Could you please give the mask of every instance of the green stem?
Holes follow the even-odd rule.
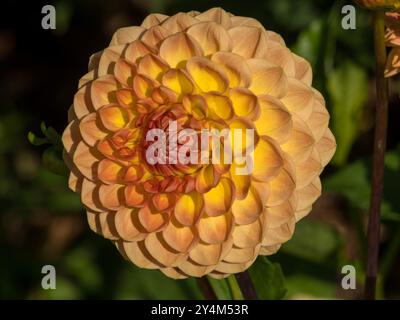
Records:
[[[226,278],[229,289],[233,300],[243,300],[243,296],[239,286],[234,276],[232,275],[230,275],[230,276]]]
[[[376,62],[376,106],[375,125],[374,148],[372,179],[372,188],[370,204],[368,229],[367,234],[368,241],[367,242],[368,247],[365,286],[365,299],[375,299],[376,283],[378,268],[379,242],[380,236],[380,211],[383,189],[384,161],[386,144],[388,113],[388,82],[384,76],[384,72],[387,56],[384,36],[385,30],[384,19],[385,11],[376,11],[374,14],[374,42]]]

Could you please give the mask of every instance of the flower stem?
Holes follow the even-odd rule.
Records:
[[[374,42],[376,62],[376,108],[375,123],[374,146],[372,181],[372,189],[370,202],[369,219],[367,235],[368,240],[366,277],[365,282],[365,299],[375,299],[376,283],[378,267],[379,242],[380,236],[380,211],[383,189],[384,163],[386,144],[388,113],[388,82],[384,76],[384,72],[387,56],[384,35],[385,30],[384,19],[384,11],[376,11],[374,14]]]
[[[233,300],[242,300],[243,298],[243,296],[238,284],[234,276],[230,275],[230,276],[226,278],[229,289]]]
[[[201,292],[206,300],[218,300],[218,299],[213,289],[206,276],[203,277],[199,278],[196,279],[196,280]]]
[[[239,285],[245,299],[248,300],[258,300],[257,292],[256,291],[254,287],[251,279],[248,272],[244,270],[244,272],[236,274],[236,279]]]

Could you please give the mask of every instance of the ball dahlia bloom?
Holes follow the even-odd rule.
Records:
[[[217,7],[203,13],[192,12],[173,15],[151,14],[138,26],[117,29],[108,48],[91,56],[88,74],[82,77],[69,114],[69,124],[63,135],[66,161],[71,171],[69,187],[80,194],[92,230],[113,242],[125,258],[142,268],[158,269],[171,278],[199,277],[207,274],[217,279],[246,270],[258,256],[273,254],[292,237],[297,221],[307,215],[321,192],[320,173],[333,155],[336,146],[334,138],[328,127],[329,117],[323,96],[312,87],[312,71],[308,62],[290,51],[278,34],[266,30],[256,19],[234,16]],[[146,135],[151,128],[163,129],[172,121],[178,122],[178,130],[189,128],[199,131],[204,128],[254,129],[253,170],[245,175],[236,174],[243,163],[230,163],[186,164],[182,163],[150,164],[144,155],[149,146]],[[242,150],[247,148],[247,138],[242,137]]]

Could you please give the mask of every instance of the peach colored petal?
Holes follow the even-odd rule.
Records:
[[[305,161],[310,155],[314,146],[315,142],[311,132],[306,124],[297,116],[293,115],[293,130],[291,131],[291,135],[287,142],[281,145],[282,150],[288,153],[293,159],[297,163],[301,163]]]
[[[133,64],[137,62],[138,59],[150,53],[157,53],[157,49],[152,46],[147,44],[140,40],[135,40],[127,46],[123,56],[127,61]]]
[[[184,274],[181,270],[175,267],[171,267],[173,268],[161,268],[160,271],[165,275],[168,277],[175,279],[184,279],[188,278],[188,275]],[[182,262],[181,265],[185,263],[186,262]]]
[[[84,205],[86,207],[90,209],[91,211],[100,212],[104,211],[105,209],[101,204],[99,200],[98,191],[98,185],[97,185],[91,181],[86,179],[82,179],[81,194],[81,201]]]
[[[315,99],[313,111],[307,122],[307,124],[311,131],[315,140],[315,141],[319,141],[324,135],[328,127],[330,116],[326,108],[325,107],[325,103],[320,101],[318,100],[320,99]]]
[[[254,166],[252,176],[256,180],[265,182],[270,180],[278,174],[284,163],[279,147],[275,142],[269,138],[263,137],[259,141],[255,149],[254,154]]]
[[[313,110],[315,101],[314,94],[310,87],[306,86],[305,84],[298,80],[291,78],[288,82],[288,89],[287,93],[281,100],[287,109],[298,116],[305,121],[309,118]]]
[[[242,225],[253,223],[259,216],[263,210],[263,204],[257,192],[254,187],[250,187],[246,197],[242,200],[237,200],[233,202],[232,209],[232,213],[237,224]]]
[[[146,76],[151,79],[160,80],[163,74],[168,68],[167,64],[154,54],[149,54],[140,59],[138,66],[138,73],[142,74]]]
[[[200,20],[201,21],[211,21],[215,22],[219,24],[223,27],[227,29],[231,26],[231,20],[229,15],[226,11],[221,8],[213,8],[204,12],[197,15],[196,14],[196,19]]]
[[[273,246],[281,244],[289,240],[292,236],[294,232],[295,226],[295,220],[293,217],[289,222],[275,228],[270,228],[266,230],[262,243],[263,246]]]
[[[309,62],[303,58],[293,53],[292,53],[295,64],[295,78],[310,86],[311,86],[313,78],[312,70],[311,66]]]
[[[173,33],[169,30],[159,25],[154,25],[156,26],[153,26],[143,33],[140,39],[146,44],[151,46],[158,47],[158,46],[162,40],[163,40],[172,34]]]
[[[296,219],[298,220],[301,219],[297,217],[297,211],[300,211],[307,208],[311,206],[321,194],[321,183],[319,177],[316,177],[311,183],[304,187],[295,191],[298,198],[298,200],[296,212]]]
[[[136,26],[132,26],[134,27],[124,27],[117,30],[114,34],[110,43],[111,47],[113,45],[118,45],[130,43],[139,38],[141,34],[145,31],[145,28]]]
[[[262,238],[263,234],[263,224],[260,218],[249,224],[235,225],[233,229],[232,236],[234,245],[239,248],[247,248],[254,247],[259,244]]]
[[[99,117],[101,121],[105,128],[111,131],[116,131],[125,127],[130,119],[129,112],[128,114],[127,110],[117,105],[108,105],[110,106],[105,106],[101,108],[98,112]]]
[[[320,157],[322,166],[326,166],[333,156],[336,150],[336,142],[334,137],[332,133],[328,128],[325,132],[324,136],[318,141],[316,145],[316,149],[318,150]]]
[[[183,263],[179,265],[179,270],[185,274],[192,277],[201,277],[207,274],[212,271],[215,267],[216,266],[202,266],[195,263],[190,260],[188,260],[183,262]]]
[[[102,159],[98,164],[97,168],[98,174],[97,174],[99,179],[106,184],[111,184],[116,183],[121,180],[122,166],[119,164],[115,162],[108,159]]]
[[[268,228],[275,228],[287,223],[295,216],[295,208],[297,205],[297,196],[293,196],[281,204],[276,206],[267,207],[264,209],[266,222]]]
[[[177,33],[183,31],[187,29],[191,26],[198,23],[200,21],[195,18],[185,13],[179,13],[166,19],[162,22],[161,26],[167,29],[173,33]]]
[[[73,155],[73,161],[78,170],[88,179],[94,181],[94,168],[95,164],[99,161],[100,157],[94,152],[94,150],[81,141],[79,142]]]
[[[93,82],[83,87],[78,90],[74,97],[73,105],[73,109],[76,116],[79,119],[88,114],[92,112],[94,108],[92,103],[90,100],[90,89],[89,89]]]
[[[152,269],[158,269],[163,266],[151,256],[144,245],[144,241],[140,241],[138,242],[123,242],[122,247],[123,251],[130,260],[136,265],[141,268]]]
[[[137,209],[131,209],[123,207],[115,213],[115,226],[116,230],[121,238],[126,241],[138,241],[143,240],[146,236],[146,232],[145,234],[137,221]]]
[[[127,185],[124,190],[124,197],[126,205],[130,207],[142,207],[145,201],[145,197],[144,192],[139,186],[135,185]]]
[[[200,219],[197,227],[199,236],[202,241],[209,244],[217,244],[222,243],[227,240],[233,226],[232,215],[229,213],[226,214],[212,217],[213,216],[204,216]]]
[[[296,173],[296,169],[293,163],[287,158],[283,167],[280,171],[277,176],[270,181],[269,186],[270,192],[266,204],[268,206],[276,206],[281,204],[287,200],[292,194],[296,188]],[[301,179],[298,175],[297,179]]]
[[[182,225],[178,222],[173,220],[168,223],[168,225],[162,232],[162,236],[166,243],[173,249],[179,252],[187,252],[195,243],[197,239],[195,228],[191,227]]]
[[[125,108],[132,108],[136,105],[137,101],[137,97],[135,95],[134,91],[131,89],[121,89],[116,91],[116,99],[119,105]]]
[[[88,210],[86,214],[88,223],[91,230],[107,239],[114,240],[119,239],[119,236],[115,228],[114,220],[115,218],[115,213],[109,212],[95,212]]]
[[[135,93],[137,97],[141,99],[145,99],[149,97],[151,97],[152,92],[157,85],[157,84],[154,80],[142,75],[137,74],[133,79],[133,88]]]
[[[143,21],[141,25],[141,27],[148,29],[154,26],[157,26],[168,18],[170,17],[167,15],[156,13],[151,13],[153,14],[149,14]]]
[[[255,126],[259,135],[263,135],[268,136],[272,138],[277,142],[282,143],[286,141],[290,136],[293,126],[292,117],[290,113],[282,103],[280,100],[275,98],[271,96],[264,95],[259,97],[258,101],[260,106],[260,114],[259,118],[255,122]]]
[[[136,66],[126,60],[121,58],[122,59],[118,59],[115,65],[114,70],[114,74],[116,78],[119,82],[125,86],[130,87],[131,87],[133,82],[133,78],[135,75],[137,71],[136,70]]]
[[[251,85],[249,88],[254,94],[259,95],[264,94],[268,94],[278,98],[285,96],[288,88],[288,80],[282,68],[271,63],[265,60],[259,59],[251,59],[247,61],[249,66],[252,73],[252,80]]]
[[[228,255],[224,257],[224,261],[229,263],[236,264],[241,264],[246,263],[255,259],[259,253],[260,245],[254,246],[256,247],[240,248],[234,247],[229,251]]]
[[[195,56],[199,56],[203,54],[203,52],[199,44],[190,36],[184,33],[177,33],[165,39],[161,44],[159,52],[160,57],[166,61],[171,68],[182,67],[186,62],[186,61]]]
[[[266,50],[265,57],[268,61],[279,66],[281,66],[285,73],[289,77],[295,77],[295,61],[291,52],[286,46],[279,43],[275,41],[268,41],[268,49]]]
[[[102,206],[108,209],[113,210],[118,210],[121,206],[122,200],[122,196],[121,191],[123,191],[122,186],[122,185],[115,184],[111,185],[103,185],[105,184],[99,186],[98,192],[99,200]]]
[[[201,22],[203,23],[198,23],[190,27],[186,32],[196,40],[200,45],[203,50],[205,56],[207,56],[219,51],[230,51],[232,47],[231,40],[228,33],[225,28],[218,24],[214,22]]]
[[[229,251],[232,247],[233,242],[231,238],[223,243],[219,244],[208,244],[200,242],[189,252],[189,256],[194,262],[204,266],[213,266],[217,264]]]
[[[153,209],[149,206],[147,205],[139,209],[138,214],[138,219],[141,225],[146,231],[150,233],[154,232],[159,231],[165,228],[168,222],[167,218],[167,214],[158,212],[154,209]]]
[[[65,151],[69,154],[75,151],[76,147],[79,142],[80,139],[80,135],[78,121],[73,120],[75,121],[70,122],[69,124],[64,131],[62,135],[62,141]]]
[[[238,54],[246,59],[257,58],[264,58],[267,51],[268,36],[265,31],[257,27],[243,26],[232,27],[228,32],[232,40],[233,46],[232,52]]]
[[[93,102],[93,107],[97,110],[104,106],[114,102],[115,91],[117,90],[117,83],[114,77],[110,75],[107,75],[97,79],[91,83],[90,93],[92,104]]]
[[[100,122],[96,113],[91,113],[80,120],[79,125],[79,130],[82,137],[85,142],[90,146],[95,146],[96,143],[102,139],[108,134]]]
[[[153,258],[164,266],[169,267],[173,267],[178,266],[181,262],[185,260],[187,254],[179,253],[167,247],[163,242],[161,235],[156,233],[150,233],[144,241],[145,247],[149,253]]]
[[[98,63],[96,69],[93,70],[97,72],[95,74],[95,78],[97,78],[105,75],[109,75],[113,74],[114,68],[115,63],[121,58],[122,53],[125,49],[127,45],[116,45],[107,48],[101,52]]]
[[[234,263],[220,262],[216,268],[215,267],[215,271],[217,271],[223,273],[229,274],[242,272],[251,266],[254,261],[256,259],[253,259],[253,261],[251,261],[244,263]]]
[[[236,27],[243,26],[250,27],[254,27],[263,29],[263,27],[261,23],[255,19],[254,18],[239,16],[233,16],[229,19],[231,19],[231,27]]]

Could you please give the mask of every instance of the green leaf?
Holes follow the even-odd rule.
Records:
[[[320,298],[331,299],[335,297],[335,292],[337,285],[335,282],[329,281],[310,275],[302,273],[298,273],[291,275],[286,278],[287,288],[287,299],[311,299]]]
[[[46,129],[47,129],[46,125],[44,121],[42,121],[40,125],[41,131],[43,134],[44,135],[46,135]]]
[[[309,61],[313,68],[315,68],[321,51],[320,49],[322,44],[323,26],[323,21],[319,19],[312,22],[308,28],[301,32],[297,40],[292,49],[295,53],[303,57]]]
[[[291,240],[284,244],[281,249],[282,252],[310,261],[319,263],[323,261],[335,252],[339,244],[339,240],[337,232],[331,227],[323,223],[311,220],[302,220],[296,224],[296,230]]]
[[[212,277],[207,277],[208,280],[216,295],[219,300],[232,300],[232,296],[227,282],[225,279],[219,279],[221,280],[210,278]]]
[[[359,124],[361,119],[362,109],[368,97],[368,79],[366,71],[351,61],[346,61],[329,75],[327,87],[331,104],[332,128],[337,141],[337,149],[332,162],[337,165],[342,165],[346,162],[348,155],[355,140],[358,136],[360,128]]]
[[[46,144],[50,143],[49,142],[47,138],[41,138],[37,137],[34,133],[30,131],[27,137],[30,143],[35,146],[40,146]]]
[[[43,165],[49,170],[54,173],[65,176],[68,174],[68,170],[62,158],[62,155],[59,149],[54,146],[51,146],[45,150],[42,156]]]
[[[44,133],[47,138],[53,145],[58,146],[62,146],[61,139],[61,137],[54,128],[50,127],[48,127],[45,131],[45,133]]]
[[[355,207],[367,211],[369,207],[371,187],[371,175],[372,167],[370,158],[365,158],[348,165],[334,174],[326,178],[324,182],[324,190],[336,192],[343,195]],[[382,207],[382,220],[387,221],[400,222],[400,198],[398,195],[398,182],[400,179],[400,150],[386,152],[385,159],[385,164],[384,187]]]
[[[270,262],[267,258],[263,256],[259,256],[255,262],[248,271],[253,282],[253,284],[257,292],[259,299],[272,300],[278,299],[282,299],[286,292],[285,281],[283,273],[281,268],[279,264]]]

